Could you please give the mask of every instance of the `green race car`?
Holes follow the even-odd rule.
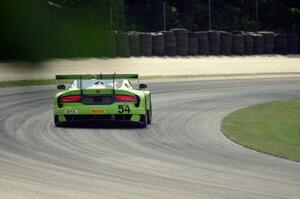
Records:
[[[62,91],[57,93],[54,98],[54,105],[53,109],[54,117],[54,122],[57,127],[63,126],[67,124],[90,121],[95,122],[118,121],[133,122],[141,124],[142,128],[151,123],[152,117],[152,110],[151,95],[150,91],[146,90],[147,86],[146,84],[139,84],[139,90],[133,88],[132,83],[128,80],[138,79],[138,74],[101,74],[99,75],[56,75],[56,80],[73,80],[70,86],[58,85],[57,88]]]

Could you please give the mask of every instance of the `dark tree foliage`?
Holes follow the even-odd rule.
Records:
[[[300,32],[300,1],[298,0],[264,0],[260,2],[260,28],[265,29],[283,31],[296,31]]]
[[[103,0],[28,0],[24,1],[14,0],[5,0],[0,2],[0,20],[1,24],[0,39],[0,60],[21,60],[36,61],[53,57],[99,57],[104,55],[109,42],[102,37],[108,29],[121,29],[124,24],[123,0],[115,0],[113,1]],[[114,14],[111,21],[110,13],[113,8]]]
[[[300,0],[258,0],[259,14],[259,24],[256,24],[256,0],[211,0],[212,29],[254,31],[258,29],[263,30],[288,31],[300,31],[299,23],[300,19]],[[208,30],[208,4],[209,0],[166,0],[167,24],[167,28],[178,27],[185,27],[194,30]],[[133,27],[138,26],[140,29],[156,31],[163,27],[163,15],[160,4],[161,6],[164,0],[125,0],[126,10],[127,10],[125,18],[130,18],[130,24],[126,27]]]
[[[163,25],[163,7],[162,0],[126,0],[124,1],[125,5],[125,18],[126,28],[127,30],[148,31],[158,30],[162,29]]]
[[[0,5],[0,23],[1,27],[0,34],[0,60],[7,60],[15,59],[26,60],[39,60],[44,58],[59,57],[98,57],[103,55],[109,42],[103,36],[107,30],[130,31],[158,31],[164,29],[164,13],[163,4],[165,1],[166,28],[184,27],[193,30],[206,30],[209,28],[208,23],[208,4],[209,0],[28,0],[24,1],[16,0],[1,0]],[[211,9],[212,29],[233,31],[238,30],[251,31],[262,30],[266,30],[290,32],[300,32],[300,0],[210,0],[211,4]],[[256,1],[259,6],[258,19],[258,25],[256,22]]]

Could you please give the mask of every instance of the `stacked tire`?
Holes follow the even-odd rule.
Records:
[[[198,41],[198,55],[209,55],[209,42],[208,38],[207,31],[200,31],[196,32],[196,33]]]
[[[130,56],[129,41],[128,34],[126,33],[121,32],[116,35],[117,43],[117,55],[123,57],[128,57]]]
[[[140,56],[141,52],[140,51],[140,37],[138,32],[130,32],[128,36],[129,38],[129,43],[131,56]]]
[[[232,33],[227,32],[223,31],[221,31],[220,34],[221,41],[220,50],[220,54],[223,55],[231,55],[232,39]]]
[[[152,36],[152,54],[158,56],[164,56],[165,52],[165,46],[164,35],[161,33],[153,33]]]
[[[256,55],[263,54],[264,50],[264,37],[260,34],[253,34],[253,40],[254,54]]]
[[[232,43],[232,54],[235,55],[243,55],[244,51],[244,47],[243,34],[239,33],[235,33],[237,34],[233,34]]]
[[[161,32],[164,36],[165,48],[165,55],[170,56],[176,56],[176,40],[175,33],[172,31],[163,31]]]
[[[130,32],[128,33],[111,31],[101,34],[100,37],[104,39],[103,45],[95,52],[102,56],[112,57],[119,56],[123,57],[136,56],[175,56],[177,55],[182,56],[191,55],[189,56],[200,55],[250,55],[273,54],[273,53],[285,55],[286,54],[295,54],[300,53],[300,41],[298,33],[278,33],[263,31],[253,33],[249,32],[235,31],[231,33],[224,31],[203,31],[193,32],[183,28],[178,28],[167,31],[162,31],[158,33],[150,33]]]
[[[283,33],[276,33],[275,36],[275,48],[274,46],[275,53],[285,55],[283,54],[287,54],[287,35]]]
[[[175,29],[170,29],[175,33],[176,39],[176,54],[180,56],[186,56],[188,51],[188,38],[187,29],[181,28],[177,28]]]
[[[249,33],[245,33],[243,37],[245,38],[243,38],[244,40],[244,55],[253,55],[254,53],[254,48],[253,43],[254,41],[253,36],[252,34],[248,32]]]
[[[263,32],[259,32],[262,36],[263,34],[264,42],[264,54],[273,54],[274,52],[274,43],[275,39],[274,32],[269,32],[261,31]]]
[[[149,33],[141,33],[140,36],[140,47],[141,55],[144,56],[152,56],[152,35]]]
[[[300,32],[298,35],[298,54],[300,54]]]
[[[194,32],[189,31],[188,34],[188,55],[194,56],[198,54],[198,43],[197,34]]]
[[[287,37],[288,41],[287,43],[288,47],[288,54],[297,54],[298,48],[298,34],[296,33],[288,33]]]
[[[212,55],[219,55],[220,53],[220,43],[221,45],[220,33],[216,31],[211,31],[213,30],[207,32],[208,36],[209,44],[209,54]]]
[[[298,35],[298,54],[300,54],[300,32]]]

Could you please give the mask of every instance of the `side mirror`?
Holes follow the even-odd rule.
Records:
[[[58,84],[57,89],[61,90],[65,90],[66,88],[66,86],[64,85],[59,85]]]
[[[139,87],[139,89],[146,89],[147,87],[147,85],[145,84],[140,84]]]

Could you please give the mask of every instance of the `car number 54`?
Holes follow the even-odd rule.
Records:
[[[125,112],[130,113],[130,107],[126,104],[122,105],[119,105],[118,108],[118,112],[120,113],[124,113]]]

